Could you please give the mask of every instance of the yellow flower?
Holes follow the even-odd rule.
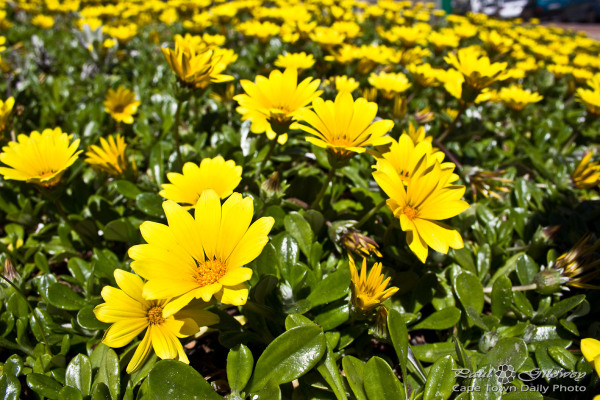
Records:
[[[193,304],[183,309],[183,307],[173,308],[168,312],[164,311],[166,307],[171,305],[170,299],[147,300],[142,296],[144,283],[141,278],[136,275],[116,268],[114,275],[119,289],[106,285],[102,290],[101,295],[105,302],[95,307],[94,312],[99,321],[112,324],[105,333],[102,342],[109,347],[122,347],[128,344],[140,334],[145,331],[145,335],[136,350],[127,367],[127,373],[131,374],[139,369],[144,363],[149,355],[152,348],[158,357],[162,359],[177,359],[182,362],[190,363],[179,340],[197,333],[200,327],[214,324],[219,322],[219,316],[202,309],[203,304]]]
[[[283,144],[287,141],[287,133],[296,114],[322,93],[318,88],[321,80],[314,80],[310,77],[297,84],[298,78],[296,69],[286,69],[283,73],[277,70],[272,71],[268,78],[260,75],[256,77],[256,83],[246,80],[240,82],[246,94],[240,94],[233,98],[240,104],[236,111],[242,115],[242,120],[252,120],[251,131],[256,134],[265,132],[269,140],[277,139],[278,143]]]
[[[174,50],[167,48],[161,48],[163,54],[168,63],[182,85],[187,87],[204,89],[212,82],[216,83],[229,81],[233,80],[233,77],[222,73],[229,64],[235,61],[237,57],[232,50],[213,48],[206,46],[203,42],[199,42],[190,35],[183,37],[180,35],[175,35],[175,46]]]
[[[449,69],[437,79],[443,80],[445,90],[454,97],[469,104],[473,103],[472,97],[472,93],[468,93],[467,96],[463,96],[464,82],[464,75],[455,69]],[[490,100],[492,93],[485,89],[478,93],[474,100],[475,103],[481,103]]]
[[[108,139],[100,138],[100,146],[94,145],[90,145],[85,155],[87,156],[86,161],[95,170],[115,176],[119,176],[124,173],[127,168],[126,147],[125,139],[120,135],[115,136],[111,135]]]
[[[345,91],[350,93],[359,88],[359,84],[354,78],[344,75],[341,76],[335,76],[333,79],[335,83],[336,90],[339,92]]]
[[[133,116],[137,111],[137,109],[141,102],[137,100],[135,93],[120,85],[117,90],[109,89],[104,102],[105,110],[108,113],[118,122],[122,122],[126,124],[132,124],[134,120]]]
[[[581,160],[578,164],[571,176],[574,186],[578,188],[587,189],[596,187],[600,181],[600,163],[596,162],[590,162],[591,159],[594,153],[589,151]]]
[[[483,41],[487,48],[489,48],[492,53],[501,54],[506,52],[510,50],[514,47],[514,40],[510,38],[500,35],[497,31],[494,30],[490,31],[481,31],[479,35],[480,39]]]
[[[490,59],[486,56],[481,56],[480,51],[472,47],[466,47],[458,50],[457,54],[453,53],[444,58],[446,62],[457,69],[464,77],[465,84],[471,89],[472,93],[466,93],[463,89],[463,100],[470,102],[474,101],[478,93],[483,89],[489,86],[498,80],[503,79],[503,73],[507,66],[507,62],[499,63],[491,63]]]
[[[594,367],[598,375],[600,376],[600,341],[590,338],[585,338],[581,340],[581,350],[586,360],[591,363]]]
[[[514,110],[519,111],[523,110],[527,105],[541,101],[544,97],[537,93],[526,90],[521,87],[517,85],[510,85],[509,87],[505,87],[501,88],[498,94],[500,100],[504,102],[508,107]]]
[[[108,38],[106,39],[105,39],[103,43],[103,47],[107,49],[113,48],[117,43],[118,42],[112,39]]]
[[[5,101],[0,100],[0,132],[6,130],[9,124],[9,120],[15,101],[13,97],[10,97]]]
[[[40,27],[44,29],[49,29],[53,27],[54,25],[54,19],[52,16],[40,14],[38,15],[37,15],[31,19],[31,23],[36,26]]]
[[[196,205],[201,194],[205,190],[210,189],[214,190],[221,199],[230,196],[241,181],[242,170],[242,166],[236,166],[233,160],[225,161],[221,155],[212,159],[208,158],[203,159],[199,166],[191,162],[184,163],[182,174],[170,172],[166,175],[171,184],[162,184],[163,190],[159,192],[162,197],[180,203],[189,204],[189,207]]]
[[[445,29],[440,32],[434,31],[430,32],[427,38],[428,42],[432,44],[436,51],[440,52],[447,48],[454,48],[458,47],[460,42],[460,38],[456,35],[455,35],[451,29]]]
[[[488,171],[482,170],[474,166],[467,175],[467,181],[471,186],[473,194],[473,200],[476,201],[478,193],[482,194],[486,198],[490,197],[490,196],[501,200],[502,196],[495,191],[507,193],[510,189],[501,185],[511,183],[514,181],[508,178],[503,178],[502,175],[506,173],[506,170],[492,171]]]
[[[596,89],[592,90],[580,88],[576,91],[578,101],[584,104],[586,108],[589,113],[595,116],[600,116],[600,90]]]
[[[348,229],[342,236],[340,240],[342,247],[358,255],[368,256],[372,253],[382,258],[382,254],[378,250],[379,246],[374,240],[367,236],[362,234],[357,231],[353,229]]]
[[[299,53],[288,53],[284,55],[280,54],[274,64],[278,67],[286,69],[287,68],[293,68],[298,70],[307,69],[311,68],[315,63],[315,60],[312,54],[307,54],[304,52]]]
[[[0,167],[0,173],[5,179],[20,180],[46,187],[50,187],[58,183],[64,171],[76,161],[81,151],[77,151],[79,144],[79,139],[72,141],[72,135],[65,133],[59,128],[52,129],[46,129],[41,133],[34,131],[28,136],[20,134],[17,142],[12,141],[3,147],[3,151],[0,155],[0,161],[12,168]]]
[[[385,281],[382,272],[382,263],[375,263],[367,276],[367,260],[363,258],[362,268],[359,275],[353,259],[349,256],[349,265],[351,273],[351,302],[355,309],[361,312],[366,313],[372,312],[376,308],[384,301],[390,297],[398,291],[398,287],[393,287],[387,288],[390,281],[389,276]]]
[[[298,123],[293,126],[317,137],[305,137],[307,141],[315,145],[326,149],[341,162],[349,158],[354,153],[363,153],[366,146],[377,146],[392,142],[392,137],[384,136],[395,124],[390,120],[382,120],[374,122],[378,108],[377,104],[360,98],[355,101],[349,92],[341,92],[336,97],[334,102],[330,100],[325,101],[319,97],[312,102],[314,111],[305,109],[298,113],[298,120],[309,124],[310,126]]]
[[[401,133],[404,135],[408,135],[412,140],[415,147],[419,142],[425,141],[431,143],[433,138],[430,136],[426,136],[424,125],[416,128],[411,121],[409,124],[408,130],[409,131],[405,130]]]
[[[163,203],[168,225],[146,221],[139,228],[147,244],[138,245],[129,249],[129,255],[134,261],[130,264],[133,270],[148,281],[144,287],[143,294],[146,299],[157,299],[177,297],[165,308],[165,312],[170,313],[172,308],[177,309],[187,304],[194,298],[201,298],[205,301],[210,301],[213,296],[219,301],[226,304],[241,305],[246,303],[248,292],[244,282],[252,277],[252,269],[243,266],[256,259],[268,241],[268,235],[274,223],[273,217],[263,217],[250,225],[254,211],[252,197],[242,198],[240,193],[233,193],[222,206],[216,191],[208,189],[203,192],[195,208],[195,219],[187,211],[172,200],[168,200]]]
[[[373,172],[373,177],[386,194],[390,197],[387,201],[388,206],[395,216],[399,219],[402,230],[407,233],[406,237],[410,250],[424,263],[428,254],[428,246],[441,253],[447,254],[449,248],[459,249],[464,247],[461,235],[449,226],[438,221],[453,217],[461,213],[470,206],[464,201],[460,200],[465,191],[465,187],[461,185],[447,185],[453,171],[441,168],[440,163],[436,160],[433,167],[427,167],[431,164],[426,160],[421,162],[412,175],[406,187],[400,175],[395,171],[386,168]]]
[[[319,44],[324,47],[331,47],[342,44],[346,37],[346,35],[332,28],[326,27],[316,27],[309,35],[311,40]]]
[[[569,251],[557,258],[555,264],[545,271],[557,271],[560,275],[561,280],[569,286],[584,289],[592,289],[599,290],[600,286],[589,283],[600,274],[600,262],[597,251],[600,246],[600,240],[593,240],[590,242],[592,235],[588,233],[581,238]]]
[[[378,74],[372,73],[368,79],[369,83],[374,87],[383,92],[384,97],[388,99],[393,98],[395,94],[400,94],[409,89],[412,86],[404,73],[389,73],[381,72]]]
[[[138,28],[136,24],[131,24],[127,25],[121,25],[113,27],[105,27],[104,30],[106,34],[115,38],[120,42],[118,43],[124,44],[128,42],[137,35]]]
[[[428,62],[423,64],[412,64],[407,67],[408,70],[419,85],[423,87],[432,87],[437,86],[441,83],[439,76],[443,75],[445,71],[435,68],[433,68]]]

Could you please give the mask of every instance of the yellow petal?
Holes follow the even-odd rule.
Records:
[[[127,367],[126,373],[130,374],[136,371],[143,365],[150,353],[152,346],[151,336],[150,333],[150,329],[148,329],[142,340],[138,346],[134,354]]]
[[[122,347],[128,344],[140,334],[149,324],[147,318],[139,318],[137,319],[131,319],[119,321],[112,324],[106,332],[102,341],[106,345],[110,347]]]

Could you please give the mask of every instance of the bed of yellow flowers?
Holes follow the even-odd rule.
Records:
[[[127,1],[75,0],[0,1],[0,298],[0,392],[5,399],[333,399],[380,400],[403,399],[590,399],[600,392],[600,294],[600,164],[597,153],[600,128],[600,44],[580,33],[540,25],[538,21],[501,21],[481,15],[446,15],[429,3],[343,0]]]

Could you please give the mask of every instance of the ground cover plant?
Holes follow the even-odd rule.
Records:
[[[377,4],[352,0],[274,1],[18,1],[1,2],[0,35],[0,177],[0,391],[6,399],[401,399],[592,399],[600,389],[600,326],[597,312],[600,265],[597,139],[600,124],[600,44],[582,34],[539,25],[537,21],[501,21],[481,15],[447,15],[428,4],[379,0]]]

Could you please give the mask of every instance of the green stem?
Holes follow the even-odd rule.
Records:
[[[317,196],[311,205],[312,210],[313,209],[318,209],[319,204],[323,197],[335,173],[335,168],[331,168],[329,171],[327,176]]]
[[[514,286],[512,287],[512,291],[524,291],[533,290],[537,289],[537,284],[533,283],[531,284],[518,286]],[[491,293],[493,288],[491,287],[486,287],[482,289],[484,293]]]
[[[176,146],[177,160],[180,167],[184,166],[183,165],[181,151],[180,147],[181,143],[179,133],[180,118],[181,110],[184,100],[178,100],[177,105],[175,117],[174,132],[174,137]]]
[[[358,229],[367,221],[379,210],[386,204],[386,200],[384,200],[375,206],[366,214],[360,219],[354,227]]]
[[[6,281],[25,301],[29,309],[32,316],[35,320],[39,327],[42,333],[42,338],[48,354],[52,355],[50,347],[46,339],[46,334],[45,334],[43,325],[40,322],[34,311],[34,310],[24,294],[14,283],[2,274],[0,274],[0,277]],[[20,346],[15,348],[24,352],[29,355],[32,355],[32,350],[27,350],[27,347],[23,346],[24,345],[13,344],[13,346]],[[0,341],[0,345],[4,345],[1,343]]]
[[[259,177],[262,171],[268,160],[269,160],[273,153],[277,143],[276,139],[270,141],[269,145],[269,149],[267,153],[261,162],[254,176],[254,177],[256,181]]]
[[[461,102],[458,112],[455,118],[452,122],[450,126],[436,139],[440,143],[453,131],[459,119],[467,108],[467,104],[465,102]]]

